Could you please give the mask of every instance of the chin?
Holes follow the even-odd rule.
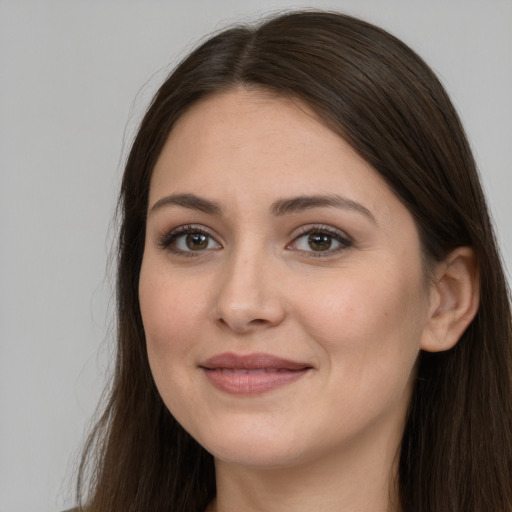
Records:
[[[300,454],[285,449],[272,443],[263,444],[252,441],[244,443],[229,443],[226,445],[219,445],[208,451],[212,454],[217,461],[221,461],[227,464],[240,466],[255,469],[267,470],[285,468],[300,464],[302,459]]]
[[[284,468],[300,463],[305,454],[298,452],[298,447],[303,447],[307,443],[296,440],[287,429],[283,428],[276,429],[275,427],[271,429],[248,422],[245,426],[232,426],[228,429],[219,429],[211,430],[207,434],[194,436],[199,443],[218,460],[226,463],[255,468],[267,469]]]

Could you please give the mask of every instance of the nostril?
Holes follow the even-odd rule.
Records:
[[[249,323],[259,325],[269,322],[263,319],[254,319]]]
[[[241,333],[248,330],[263,329],[280,324],[285,315],[285,311],[280,301],[273,298],[263,297],[256,295],[250,297],[246,297],[244,301],[236,297],[230,297],[226,292],[217,303],[215,308],[212,312],[217,326],[224,328],[228,328]]]
[[[247,322],[236,318],[227,318],[219,317],[217,320],[219,326],[223,328],[228,328],[237,332],[248,332],[259,328],[263,328],[272,324],[269,320],[258,318],[252,319]]]

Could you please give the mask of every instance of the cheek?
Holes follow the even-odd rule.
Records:
[[[165,373],[170,362],[179,362],[188,352],[192,346],[189,342],[194,333],[194,327],[198,325],[200,313],[194,288],[189,286],[181,287],[175,278],[171,278],[165,268],[161,269],[148,258],[142,264],[139,286],[139,299],[148,353],[152,370],[157,380],[160,372]]]
[[[397,268],[388,267],[386,274],[368,271],[369,265],[364,272],[346,272],[342,279],[326,281],[307,290],[308,301],[302,305],[300,315],[311,336],[323,350],[335,374],[346,376],[350,374],[352,378],[346,380],[356,385],[378,381],[385,384],[387,378],[401,386],[408,381],[419,350],[421,336],[425,323],[426,301],[422,291],[422,280],[420,271],[406,273]]]
[[[139,286],[139,298],[150,368],[157,388],[166,406],[180,423],[188,423],[190,414],[198,415],[200,405],[194,392],[194,384],[191,376],[194,371],[193,342],[197,337],[197,327],[200,323],[200,312],[193,286],[180,286],[175,277],[166,276],[165,269],[151,264],[150,260],[142,264]]]
[[[317,343],[321,346],[330,369],[330,375],[325,390],[325,396],[329,398],[329,408],[338,418],[335,424],[345,424],[347,429],[354,432],[362,425],[371,425],[380,418],[403,418],[409,403],[420,342],[422,310],[417,292],[409,284],[396,286],[398,281],[383,280],[377,283],[374,279],[360,276],[356,281],[346,280],[343,289],[332,289],[331,299],[325,302],[310,319],[310,327]],[[346,416],[350,410],[350,419]]]

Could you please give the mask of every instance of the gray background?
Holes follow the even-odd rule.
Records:
[[[512,0],[446,0],[442,1],[354,0],[307,2],[228,0],[206,1],[47,1],[0,0],[0,512],[51,512],[72,504],[73,472],[78,450],[108,373],[112,326],[112,269],[108,266],[110,248],[115,231],[111,224],[122,164],[135,128],[148,101],[172,63],[186,54],[200,37],[235,21],[253,19],[264,13],[286,7],[310,6],[337,9],[363,17],[395,33],[423,56],[439,74],[461,114],[477,157],[494,216],[508,269],[512,268],[511,143],[512,125]]]

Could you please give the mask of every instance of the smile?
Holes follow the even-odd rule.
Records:
[[[230,394],[259,394],[297,381],[312,369],[311,365],[280,358],[266,354],[239,355],[230,353],[226,353],[211,358],[199,365],[209,380],[217,389]]]

